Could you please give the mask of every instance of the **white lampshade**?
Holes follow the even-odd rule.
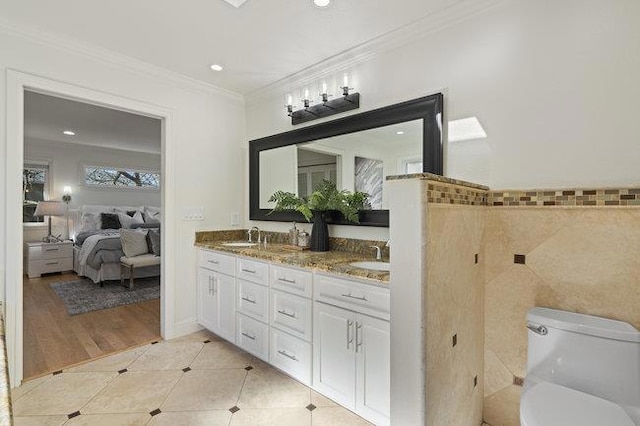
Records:
[[[66,213],[66,208],[65,204],[59,201],[39,201],[33,216],[64,216]]]

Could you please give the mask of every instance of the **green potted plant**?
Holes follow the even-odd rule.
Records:
[[[369,194],[362,192],[352,192],[345,190],[338,190],[335,183],[324,179],[309,196],[302,198],[290,192],[276,191],[268,201],[277,203],[272,211],[294,210],[300,212],[309,223],[313,220],[311,236],[311,251],[329,251],[329,240],[328,227],[326,221],[326,211],[339,211],[349,222],[359,223],[358,211],[366,207]]]

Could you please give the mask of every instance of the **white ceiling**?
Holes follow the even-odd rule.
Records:
[[[25,139],[36,139],[127,150],[160,154],[161,149],[161,124],[160,120],[130,113],[31,92],[25,92],[25,118],[24,125]],[[69,136],[62,134],[66,130],[72,130],[76,132],[76,136]]]
[[[356,46],[414,23],[436,12],[459,3],[463,0],[333,0],[333,6],[325,10],[313,7],[310,0],[249,0],[237,8],[222,0],[192,0],[185,2],[170,0],[113,0],[106,2],[79,0],[0,0],[0,16],[15,25],[21,25],[80,41],[132,57],[192,78],[243,94],[247,94]],[[215,73],[208,67],[213,63],[222,64],[224,71]]]

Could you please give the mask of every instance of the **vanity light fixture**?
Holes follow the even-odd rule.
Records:
[[[62,201],[68,204],[70,203],[72,198],[71,199],[72,190],[70,186],[64,186],[63,190]]]
[[[64,135],[71,136],[75,136],[76,133],[74,131],[70,130],[65,130],[62,132]]]
[[[355,109],[359,108],[359,103],[360,97],[359,93],[349,93],[353,88],[349,86],[350,78],[348,73],[343,74],[343,82],[340,88],[342,91],[342,96],[329,100],[330,95],[326,81],[322,81],[319,85],[319,94],[320,102],[312,106],[313,101],[310,98],[309,89],[306,87],[301,90],[300,101],[302,108],[295,111],[295,109],[291,95],[286,95],[286,107],[287,115],[291,117],[292,125],[295,125]]]

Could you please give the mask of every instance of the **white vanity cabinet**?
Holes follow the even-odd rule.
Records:
[[[236,305],[236,345],[257,357],[267,362],[269,361],[269,268],[270,264],[243,258],[237,258],[236,265],[237,290]]]
[[[344,406],[377,425],[389,425],[390,385],[390,294],[388,286],[371,284],[324,273],[205,250],[199,250],[198,291],[198,318],[201,325]]]
[[[271,334],[270,363],[303,383],[311,386],[312,356],[312,326],[313,314],[311,297],[312,291],[312,272],[274,265],[271,266],[270,317]]]
[[[390,396],[390,354],[389,293],[388,289],[322,275],[316,275],[314,285],[314,324],[313,385],[315,389],[378,425],[389,424]]]
[[[235,258],[217,253],[200,250],[198,274],[198,300],[197,311],[199,323],[221,337],[235,343],[236,328],[235,299],[236,285],[233,273],[235,269]]]

